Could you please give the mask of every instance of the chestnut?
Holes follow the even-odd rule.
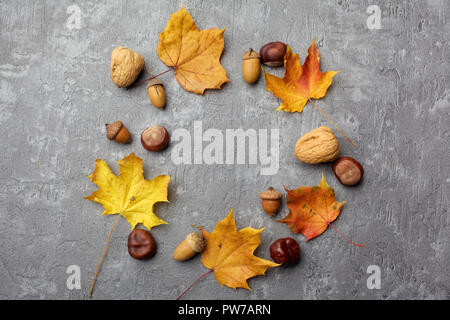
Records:
[[[149,127],[142,132],[141,137],[141,142],[144,148],[149,151],[161,151],[165,149],[169,143],[170,138],[167,129],[162,126],[158,125],[154,125]]]
[[[334,173],[336,177],[340,183],[346,186],[353,186],[359,183],[363,177],[364,171],[363,167],[358,161],[353,158],[349,157],[340,157],[333,163],[332,168]]]
[[[262,47],[261,46],[260,52],[260,56],[263,63],[264,64],[270,67],[276,67],[284,65],[284,57],[286,53],[287,49],[286,43],[281,42],[277,41],[268,43]]]
[[[149,231],[142,229],[135,229],[129,234],[128,241],[128,251],[131,257],[141,260],[144,259],[148,259],[152,257],[156,254],[157,248],[156,242],[155,240]]]
[[[271,257],[275,262],[283,265],[284,266],[294,265],[298,263],[300,258],[300,249],[298,244],[296,240],[292,238],[288,237],[289,238],[283,238],[279,239],[272,243],[270,247],[270,253]]]

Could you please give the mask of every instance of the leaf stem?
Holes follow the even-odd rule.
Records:
[[[133,83],[133,84],[126,88],[127,90],[135,87],[146,82],[158,77],[173,70],[173,67],[170,67],[169,69],[163,72],[156,75],[152,75],[150,78]]]
[[[121,216],[121,214],[119,214],[110,231],[109,236],[102,255],[98,266],[92,282],[89,293],[89,297],[93,297],[92,296],[94,285],[95,284],[98,273],[102,264],[103,259],[106,253],[111,237],[112,233],[118,222]]]
[[[341,232],[330,223],[328,225],[332,227],[340,236],[350,243],[356,246],[361,247],[365,247],[365,245],[356,243],[352,241],[352,240],[347,237]]]
[[[346,134],[342,131],[341,130],[322,109],[317,106],[311,99],[308,99],[308,101],[312,103],[316,109],[317,109],[326,117],[347,140],[355,147],[356,147],[356,145],[353,141],[348,138]]]
[[[213,272],[213,269],[210,269],[210,270],[203,274],[198,278],[179,296],[175,299],[177,300],[181,299],[197,282],[207,275]]]

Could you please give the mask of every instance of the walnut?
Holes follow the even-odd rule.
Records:
[[[139,54],[125,47],[120,46],[115,48],[112,52],[110,69],[111,77],[114,83],[119,87],[127,87],[131,85],[136,79],[144,67],[145,63],[144,58]]]
[[[310,164],[314,164],[333,161],[339,156],[339,144],[337,139],[331,129],[325,126],[322,126],[307,133],[298,140],[295,147],[295,156],[301,161]]]

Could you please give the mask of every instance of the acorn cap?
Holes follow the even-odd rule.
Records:
[[[108,139],[113,140],[117,135],[120,131],[123,126],[123,124],[121,121],[117,121],[111,124],[106,124],[106,135]]]
[[[273,187],[269,187],[267,190],[260,193],[260,198],[263,200],[279,200],[282,198],[282,194],[274,189]]]
[[[205,240],[201,234],[196,232],[194,232],[187,235],[186,239],[185,239],[189,246],[192,250],[198,253],[203,251],[205,248],[206,244]]]
[[[147,88],[149,88],[156,85],[162,85],[162,86],[164,85],[162,81],[158,78],[153,78],[155,79],[150,80],[147,85]]]
[[[245,52],[243,56],[242,55],[242,60],[252,59],[257,58],[259,59],[260,57],[259,53],[255,52],[252,48],[249,48],[249,51]]]

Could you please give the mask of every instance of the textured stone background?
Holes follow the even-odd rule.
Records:
[[[266,276],[250,279],[251,291],[221,288],[212,275],[202,280],[185,298],[207,299],[404,299],[450,299],[450,228],[449,223],[450,145],[449,33],[450,5],[448,0],[382,1],[185,1],[200,30],[212,27],[225,28],[225,50],[221,60],[232,82],[200,96],[184,91],[170,73],[164,76],[168,98],[167,108],[161,111],[151,106],[144,86],[128,91],[116,88],[109,76],[110,53],[118,44],[127,46],[144,55],[149,69],[156,73],[166,70],[156,55],[158,32],[163,30],[171,13],[181,8],[182,1],[10,1],[0,1],[0,139],[2,147],[0,175],[0,299],[84,299],[115,216],[101,216],[102,206],[82,199],[97,188],[86,176],[93,171],[95,158],[105,159],[117,173],[117,160],[133,152],[143,158],[147,178],[166,173],[171,176],[169,203],[157,205],[157,214],[170,223],[152,229],[160,248],[156,257],[146,263],[130,259],[126,247],[129,226],[123,218],[114,232],[94,294],[94,298],[137,299],[173,299],[205,270],[198,257],[184,264],[172,260],[172,251],[190,230],[190,223],[201,224],[211,231],[233,206],[238,227],[266,227],[257,255],[268,259],[269,244],[279,237],[294,236],[301,244],[302,262],[294,268],[269,270]],[[310,104],[301,115],[273,112],[280,102],[265,90],[263,78],[254,86],[247,86],[241,78],[241,56],[250,46],[257,49],[268,41],[279,40],[287,42],[303,58],[315,35],[320,46],[323,70],[341,70],[325,98],[317,102],[358,145],[355,149],[339,134],[342,154],[353,156],[362,162],[366,171],[365,181],[357,188],[345,188],[336,181],[329,165],[310,166],[299,163],[293,155],[294,144],[301,135],[320,125],[331,125]],[[149,124],[163,124],[171,131],[181,127],[192,131],[194,120],[202,120],[204,128],[280,129],[280,171],[274,176],[260,176],[260,165],[176,165],[170,160],[171,148],[161,153],[149,153],[140,146],[139,135]],[[322,170],[340,200],[348,200],[335,226],[354,240],[366,244],[365,249],[352,246],[331,229],[306,244],[302,235],[292,235],[286,226],[270,220],[261,210],[258,193],[269,185],[293,187],[318,184]],[[121,118],[135,138],[132,144],[125,146],[108,141],[105,137],[104,124]],[[382,30],[368,30],[366,7],[377,3],[382,11]],[[82,290],[66,289],[67,266],[80,265]],[[367,290],[367,267],[374,264],[381,268],[381,290]],[[67,27],[73,13],[68,8],[80,8],[81,29]],[[284,205],[280,217],[289,211]]]

